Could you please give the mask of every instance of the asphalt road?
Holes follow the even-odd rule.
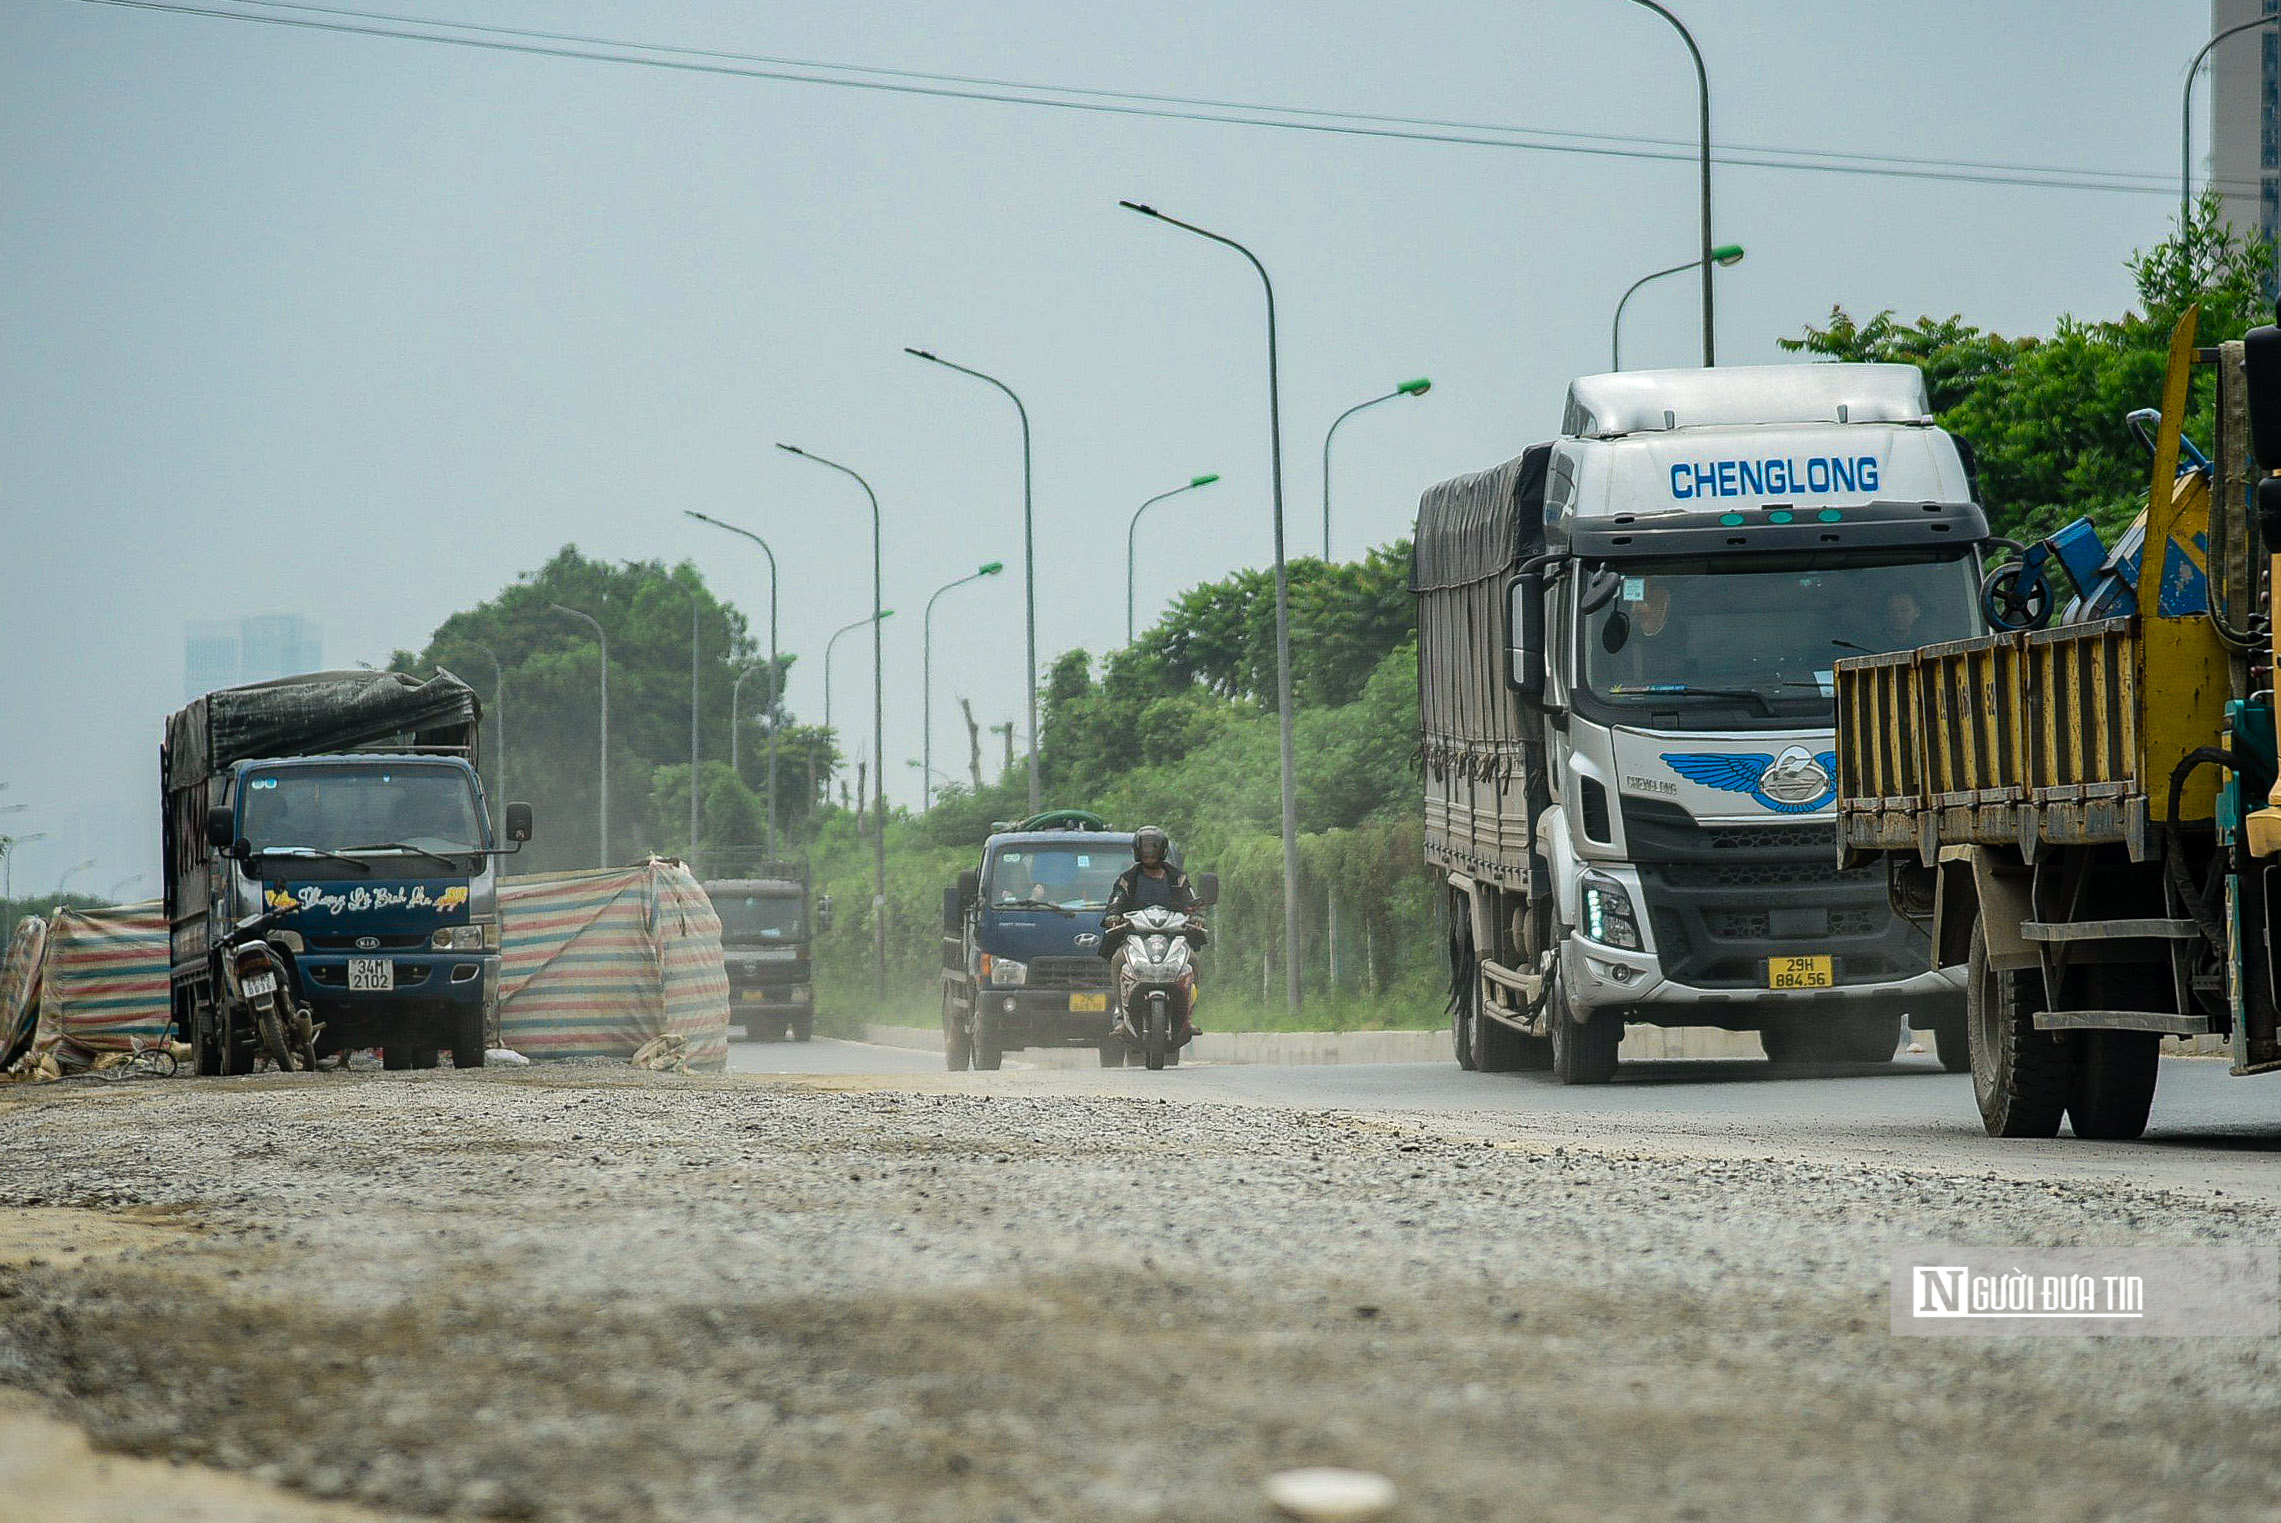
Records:
[[[1966,1075],[1947,1075],[1930,1056],[1903,1056],[1886,1065],[1838,1065],[1779,1071],[1762,1061],[1674,1061],[1626,1065],[1609,1087],[1565,1087],[1543,1073],[1487,1075],[1462,1072],[1451,1063],[1295,1066],[1191,1064],[1169,1071],[1030,1068],[1015,1054],[999,1074],[949,1075],[937,1054],[849,1041],[819,1039],[809,1044],[738,1043],[731,1046],[731,1072],[796,1076],[907,1076],[923,1089],[1098,1097],[1160,1096],[1223,1105],[1431,1118],[1437,1129],[1464,1136],[1488,1125],[1525,1121],[1533,1130],[1604,1141],[1612,1132],[1689,1156],[1763,1157],[1778,1154],[1835,1163],[1920,1164],[1945,1170],[1983,1168],[2010,1177],[2123,1178],[2281,1202],[2281,1174],[2270,1155],[2281,1152],[2281,1076],[2233,1079],[2221,1059],[2166,1059],[2148,1132],[2138,1143],[1995,1141],[1984,1136]]]

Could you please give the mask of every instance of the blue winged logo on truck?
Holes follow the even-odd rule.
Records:
[[[1681,776],[1706,787],[1746,795],[1766,809],[1783,814],[1804,814],[1824,808],[1835,798],[1835,751],[1812,753],[1794,744],[1777,756],[1764,753],[1664,753],[1661,759]]]

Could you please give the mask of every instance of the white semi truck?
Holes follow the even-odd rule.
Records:
[[[1599,1083],[1614,1077],[1625,1023],[1757,1030],[1772,1061],[1884,1061],[1897,1051],[1903,1021],[1934,1034],[1945,1063],[1964,1063],[1962,980],[1937,968],[1925,932],[1894,911],[1882,867],[1840,868],[1835,847],[1834,660],[1981,634],[1978,552],[1988,535],[1968,453],[1932,422],[1922,377],[1909,365],[1800,365],[1598,374],[1571,383],[1560,436],[1496,468],[1431,487],[1421,501],[1415,539],[1427,861],[1446,878],[1454,1044],[1461,1066],[1491,1071],[1550,1066],[1564,1083]]]

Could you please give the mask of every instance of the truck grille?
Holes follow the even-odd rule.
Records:
[[[356,945],[362,938],[356,935],[320,935],[312,934],[307,936],[306,943],[312,950],[335,951],[350,951],[363,950]],[[426,935],[416,933],[378,936],[379,949],[408,950],[424,947],[430,938]]]
[[[1108,987],[1108,963],[1095,955],[1082,957],[1045,957],[1033,959],[1029,964],[1028,986],[1034,988],[1067,989],[1096,989]]]

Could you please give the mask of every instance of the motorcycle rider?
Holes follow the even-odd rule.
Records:
[[[1191,915],[1201,908],[1200,898],[1186,874],[1169,862],[1169,836],[1160,827],[1146,826],[1135,832],[1132,848],[1135,864],[1117,878],[1103,915],[1111,930],[1103,939],[1101,954],[1111,960],[1111,987],[1118,986],[1127,940],[1120,923],[1123,917],[1143,908],[1162,907]],[[1128,1014],[1120,1009],[1113,1015],[1113,1027],[1127,1022]]]

